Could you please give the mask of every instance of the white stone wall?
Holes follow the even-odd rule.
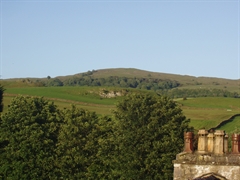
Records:
[[[174,163],[174,180],[191,180],[202,176],[206,174],[215,174],[220,176],[218,177],[225,177],[222,179],[233,180],[240,180],[240,166],[236,165],[217,165],[211,164],[213,165],[200,165],[192,164],[178,163]]]

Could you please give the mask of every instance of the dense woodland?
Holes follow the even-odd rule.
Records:
[[[171,89],[179,86],[180,84],[176,81],[169,80],[165,80],[150,78],[130,78],[124,77],[112,76],[105,78],[93,78],[89,75],[83,75],[80,77],[72,77],[67,79],[63,81],[57,78],[49,79],[45,85],[48,86],[111,86],[129,88],[136,88],[150,90]]]
[[[173,166],[172,161],[177,153],[181,152],[183,147],[183,132],[187,130],[191,130],[188,125],[190,121],[183,115],[182,111],[176,103],[166,96],[143,94],[135,93],[137,94],[130,94],[122,100],[118,102],[117,107],[111,117],[103,116],[99,116],[92,112],[83,109],[79,109],[74,106],[61,110],[52,102],[48,101],[43,98],[18,96],[14,98],[8,108],[7,112],[1,115],[0,128],[0,175],[1,179],[160,179],[164,180],[168,179],[172,179]]]

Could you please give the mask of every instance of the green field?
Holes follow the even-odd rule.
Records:
[[[225,130],[225,132],[230,133],[234,132],[232,131],[237,131],[237,133],[240,133],[239,131],[240,129],[240,116],[237,117],[233,119],[234,120],[230,122],[232,123],[228,123],[224,125],[219,128],[221,130]]]
[[[22,88],[7,88],[4,94],[4,112],[7,111],[7,105],[10,104],[11,100],[14,96],[21,95],[34,96],[43,97],[49,100],[54,102],[58,107],[63,108],[67,108],[71,106],[71,104],[75,104],[77,107],[82,108],[88,109],[88,110],[97,112],[99,114],[103,114],[110,115],[113,108],[114,109],[115,107],[116,99],[120,99],[122,97],[114,98],[103,98],[98,94],[96,93],[101,92],[102,92],[102,89],[108,89],[106,88],[99,88],[79,87],[26,87]]]
[[[91,103],[105,105],[113,105],[115,101],[114,99],[108,98],[103,101],[99,95],[98,96],[97,92],[101,92],[102,89],[107,89],[105,88],[85,87],[68,87],[62,86],[64,87],[32,87],[12,88],[7,88],[5,92],[6,96],[11,95],[15,95],[22,94],[20,95],[38,96],[42,96],[48,98],[54,99],[58,99],[72,101],[87,103]]]
[[[97,114],[110,115],[115,108],[115,103],[123,97],[121,96],[119,97],[107,98],[99,96],[104,92],[120,92],[123,90],[119,88],[101,87],[64,87],[34,87],[6,88],[4,95],[4,112],[8,111],[7,110],[7,106],[10,102],[13,97],[17,95],[23,95],[44,97],[45,98],[55,102],[56,105],[60,108],[70,107],[71,104],[74,104],[78,107],[90,110],[91,111],[95,111]],[[236,114],[240,114],[240,99],[238,98],[207,97],[203,98],[190,98],[186,100],[180,99],[175,100],[180,106],[183,110],[184,115],[191,120],[190,125],[197,129],[204,128],[209,129],[218,125],[222,121],[228,119],[232,116]],[[232,121],[227,128],[234,130],[238,125],[239,118],[236,118],[236,120]],[[131,89],[123,89],[129,93],[135,92],[141,90]],[[140,92],[146,92],[145,90]]]
[[[228,119],[232,116],[236,114],[240,114],[240,100],[237,98],[232,98],[212,97],[207,97],[203,98],[195,98],[184,100],[176,101],[179,102],[184,113],[187,117],[191,119],[190,125],[191,125],[196,129],[204,128],[209,129],[215,127],[222,121]]]

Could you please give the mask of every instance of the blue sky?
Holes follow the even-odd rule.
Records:
[[[83,1],[79,0],[66,1],[54,0],[1,0],[1,69],[0,74],[2,79],[13,78],[36,77],[40,78],[50,76],[52,77],[70,75],[91,70],[110,68],[135,68],[150,71],[184,75],[240,79],[239,43],[239,0],[207,0],[183,0],[165,1],[157,0],[151,1],[129,0],[125,1],[105,0],[87,0]]]

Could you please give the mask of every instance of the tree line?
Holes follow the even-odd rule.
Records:
[[[185,89],[173,88],[175,89],[165,90],[159,90],[156,92],[162,95],[166,95],[172,98],[177,98],[198,97],[224,97],[239,98],[240,96],[240,94],[236,92],[231,92],[224,89],[189,89],[183,88]]]
[[[87,72],[89,73],[84,73],[80,76],[75,76],[61,80],[58,78],[51,78],[49,77],[47,81],[35,80],[37,81],[33,83],[37,86],[99,86],[110,87],[115,86],[113,87],[128,88],[134,88],[146,90],[151,90],[156,92],[159,94],[166,95],[172,98],[196,97],[231,97],[236,98],[240,97],[240,94],[237,92],[231,92],[225,89],[214,89],[216,88],[210,89],[203,88],[193,89],[189,89],[185,88],[180,90],[181,85],[178,81],[172,80],[165,80],[150,78],[152,77],[146,78],[133,78],[113,76],[108,77],[104,78],[94,78],[90,75],[92,75],[92,71]]]
[[[74,76],[65,80],[61,81],[61,80],[57,78],[49,79],[48,80],[45,85],[48,86],[111,86],[129,88],[134,88],[150,90],[169,89],[171,89],[179,86],[181,84],[176,81],[172,80],[165,80],[150,78],[130,78],[124,77],[112,76],[104,78],[94,78],[88,75],[83,75],[80,77]]]
[[[188,125],[189,121],[183,114],[179,106],[173,101],[165,96],[157,96],[146,94],[130,94],[120,101],[119,101],[111,117],[97,115],[96,113],[81,109],[74,106],[60,110],[54,103],[43,98],[18,96],[12,99],[7,112],[1,115],[0,124],[0,179],[98,179],[172,179],[173,167],[172,163],[177,153],[181,152],[184,144],[183,133],[190,129]]]

